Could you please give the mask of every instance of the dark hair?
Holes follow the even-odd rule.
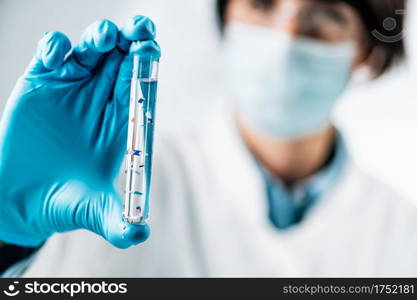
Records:
[[[366,50],[366,62],[376,76],[382,75],[385,72],[396,62],[403,58],[404,54],[404,43],[403,38],[394,39],[391,37],[402,36],[404,25],[406,0],[313,0],[311,1],[330,2],[339,2],[346,3],[355,9],[359,15],[367,32],[370,46]],[[221,30],[223,31],[226,20],[226,11],[229,0],[217,0],[217,14]],[[256,6],[267,8],[273,5],[274,0],[251,0]],[[387,25],[386,21],[391,21],[393,26]]]

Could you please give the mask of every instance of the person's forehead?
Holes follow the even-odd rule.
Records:
[[[291,2],[296,4],[313,5],[319,5],[317,4],[324,5],[332,5],[330,6],[340,5],[345,3],[349,3],[349,0],[243,0],[244,1],[254,4],[264,5],[267,6],[272,7],[280,4],[286,2]],[[242,0],[238,0],[238,1],[242,1]]]
[[[313,9],[318,10],[318,9],[339,11],[340,12],[352,13],[355,8],[348,4],[350,0],[244,0],[248,4],[252,4],[254,8],[262,8],[266,12],[282,11],[283,9],[290,13],[297,10],[302,9]],[[238,2],[243,0],[237,0]]]
[[[275,15],[284,16],[299,15],[300,12],[315,13],[322,11],[332,13],[336,13],[345,17],[353,20],[352,16],[356,15],[355,9],[347,2],[351,0],[244,0],[249,4],[253,4],[254,9],[258,8],[257,5],[263,5],[259,7],[261,8],[272,17]],[[241,0],[237,0],[238,1],[243,1]],[[305,15],[305,13],[301,15]]]

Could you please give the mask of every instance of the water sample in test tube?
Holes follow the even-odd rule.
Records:
[[[157,95],[158,76],[159,66],[159,57],[134,55],[130,97],[128,136],[126,155],[125,159],[126,163],[126,181],[123,216],[126,222],[131,224],[140,225],[145,223],[149,216],[149,202],[151,178],[153,145],[155,113],[155,107]]]

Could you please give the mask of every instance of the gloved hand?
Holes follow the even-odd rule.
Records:
[[[136,226],[125,223],[122,219],[122,200],[114,186],[121,164],[126,145],[131,73],[134,53],[159,56],[160,50],[155,40],[155,26],[148,18],[139,16],[132,19],[120,30],[110,21],[105,20],[94,23],[85,32],[77,46],[72,49],[69,39],[60,32],[47,32],[40,42],[34,58],[24,75],[20,78],[9,99],[0,126],[0,241],[16,245],[34,247],[39,246],[54,233],[86,229],[98,234],[115,246],[121,248],[126,248],[146,240],[149,234],[148,226]]]

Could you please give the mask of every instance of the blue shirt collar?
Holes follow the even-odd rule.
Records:
[[[340,178],[347,161],[347,149],[342,137],[338,134],[336,138],[334,153],[332,158],[326,167],[316,174],[289,189],[281,181],[275,177],[258,162],[264,180],[269,204],[271,221],[280,229],[285,229],[301,221],[310,207],[327,193],[335,184]]]

